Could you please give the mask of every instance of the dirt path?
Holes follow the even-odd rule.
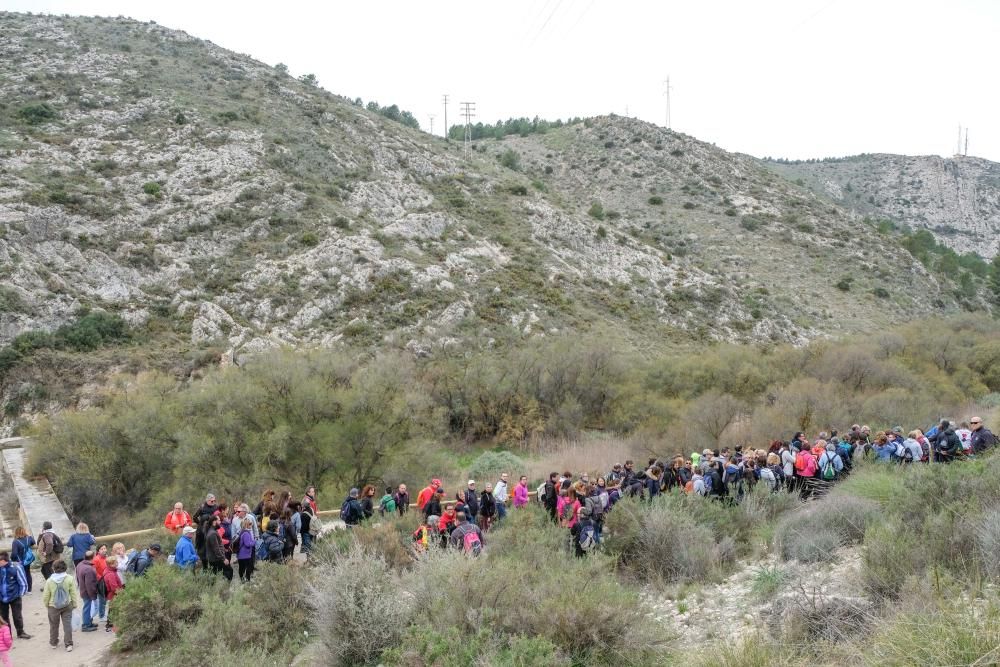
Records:
[[[59,647],[53,650],[48,643],[49,627],[46,612],[41,603],[43,579],[35,567],[33,573],[33,591],[22,599],[22,607],[26,633],[33,636],[30,640],[15,639],[10,653],[13,665],[24,666],[44,665],[48,667],[73,667],[106,665],[109,661],[108,650],[114,639],[114,633],[105,633],[103,622],[98,631],[86,633],[77,631],[73,632],[74,650],[70,654],[65,651],[61,634]]]

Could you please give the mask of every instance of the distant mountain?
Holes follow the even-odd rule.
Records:
[[[959,252],[975,252],[989,259],[1000,252],[1000,164],[975,157],[958,156],[948,159],[932,156],[908,156],[881,154],[869,154],[845,158],[802,162],[767,161],[767,166],[779,174],[831,199],[838,204],[858,214],[885,218],[914,229],[927,229],[942,243]]]
[[[606,116],[522,136],[477,141],[467,153],[461,144],[428,135],[251,59],[177,31],[124,19],[48,17],[2,13],[0,31],[0,345],[27,331],[54,329],[77,318],[82,308],[119,314],[161,360],[213,352],[238,356],[282,344],[396,346],[424,356],[448,345],[607,328],[641,345],[662,346],[713,341],[797,341],[937,313],[988,308],[980,282],[957,291],[957,275],[938,274],[908,256],[899,239],[857,219],[871,192],[874,212],[899,210],[900,179],[889,171],[892,158],[874,157],[830,165],[769,165],[637,120]],[[944,161],[936,182],[926,158],[897,158],[911,189],[910,206],[926,211],[927,225],[949,224],[996,250],[995,219],[985,215],[997,201],[985,185],[992,167],[968,160]],[[930,193],[949,191],[948,178],[959,184],[956,200],[982,217],[931,217]],[[106,359],[110,367],[140,368],[150,359]],[[15,366],[6,380],[29,381]]]

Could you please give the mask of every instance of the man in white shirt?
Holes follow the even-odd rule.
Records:
[[[506,504],[508,497],[508,473],[501,473],[500,479],[495,486],[493,491],[493,495],[497,508],[497,520],[500,521],[504,519],[506,515]]]

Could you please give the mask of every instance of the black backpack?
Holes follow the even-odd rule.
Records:
[[[52,537],[52,554],[61,554],[64,550],[64,546],[63,542],[59,536],[54,533],[51,533]]]
[[[485,517],[491,517],[495,515],[496,511],[496,503],[491,493],[485,491],[481,494],[480,514]]]

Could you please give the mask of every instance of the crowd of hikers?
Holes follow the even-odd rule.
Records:
[[[527,507],[533,495],[554,523],[568,531],[568,543],[579,558],[600,546],[605,517],[619,499],[629,497],[650,500],[663,493],[683,493],[735,504],[760,484],[770,492],[794,492],[807,499],[848,474],[860,458],[890,464],[948,463],[983,453],[997,444],[997,439],[977,416],[955,427],[945,419],[926,432],[897,428],[873,433],[868,426],[854,425],[846,433],[820,432],[813,438],[797,431],[789,441],[772,441],[767,448],[706,449],[668,459],[652,458],[638,470],[630,459],[613,465],[605,475],[554,473],[532,491],[525,475],[511,487],[508,472],[480,490],[472,479],[450,498],[437,478],[419,491],[413,504],[405,484],[387,488],[378,500],[374,485],[351,489],[338,514],[348,530],[380,517],[416,515],[412,540],[417,556],[432,546],[457,549],[477,557],[486,546],[486,534],[512,511]],[[10,552],[0,552],[0,663],[12,640],[8,624],[13,623],[18,638],[29,639],[22,619],[21,598],[32,591],[31,567],[37,559],[45,582],[41,597],[48,616],[51,647],[58,648],[60,626],[66,651],[73,650],[73,613],[80,606],[79,627],[84,632],[96,631],[99,619],[105,621],[105,631],[112,632],[113,599],[132,577],[140,577],[164,555],[159,542],[126,550],[124,543],[99,544],[85,523],[78,524],[73,534],[61,538],[46,521],[37,540],[19,527]],[[306,557],[322,532],[315,487],[308,487],[300,500],[294,500],[290,491],[266,490],[254,508],[243,502],[224,503],[211,493],[192,516],[179,501],[164,518],[163,527],[178,537],[173,553],[164,559],[172,566],[202,573],[250,582],[257,561],[288,562],[297,550]]]

